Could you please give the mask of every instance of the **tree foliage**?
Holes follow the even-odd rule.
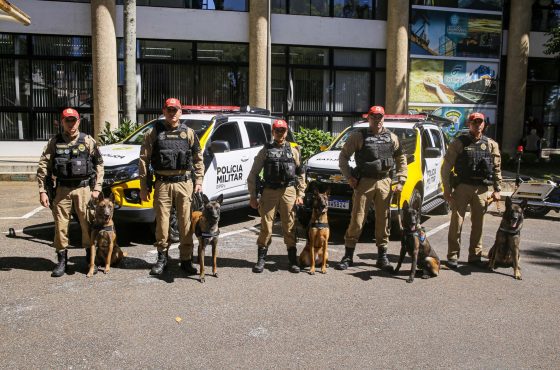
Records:
[[[331,143],[333,139],[331,133],[316,129],[301,128],[298,132],[294,132],[293,135],[295,140],[301,147],[302,160],[305,160],[312,156],[320,151],[322,145],[327,145]]]
[[[548,55],[560,54],[560,25],[558,25],[545,34],[550,37],[548,40],[544,45],[545,48],[544,53]]]
[[[128,119],[123,119],[117,129],[112,130],[109,122],[105,122],[105,127],[103,131],[99,135],[99,140],[101,145],[106,145],[116,143],[122,141],[136,130],[137,124]]]

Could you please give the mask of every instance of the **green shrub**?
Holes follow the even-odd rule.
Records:
[[[305,160],[317,153],[321,150],[321,146],[330,144],[333,140],[333,136],[328,132],[316,129],[311,129],[301,128],[299,132],[294,132],[293,135],[295,140],[301,147],[302,155],[302,159]]]
[[[101,145],[106,145],[115,143],[119,142],[123,140],[131,134],[137,129],[137,124],[128,119],[123,119],[117,129],[111,131],[111,126],[109,122],[105,122],[105,127],[103,131],[99,135],[99,140]]]
[[[553,153],[549,155],[550,161],[550,163],[555,164],[559,164],[560,166],[560,154]]]
[[[538,161],[538,157],[536,154],[532,153],[523,153],[521,159],[522,163],[535,163]]]

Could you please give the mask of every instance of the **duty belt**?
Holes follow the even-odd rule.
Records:
[[[389,178],[389,173],[379,173],[378,175],[372,176],[361,176],[364,178],[369,178],[377,180],[382,180],[388,178]]]
[[[178,182],[187,181],[191,178],[190,174],[180,175],[168,176],[156,174],[155,176],[157,181],[158,180],[163,182],[174,183]]]
[[[61,186],[72,188],[79,188],[89,186],[89,179],[80,180],[80,179],[73,180],[67,179],[57,179],[57,184]]]
[[[266,183],[265,181],[264,187],[266,188],[275,189],[286,188],[291,186],[295,186],[295,181],[289,181],[291,182],[283,183]]]

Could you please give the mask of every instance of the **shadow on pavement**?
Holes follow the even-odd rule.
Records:
[[[10,271],[13,269],[33,271],[52,271],[55,265],[54,258],[52,260],[44,258],[38,257],[0,257],[0,271]]]
[[[547,247],[537,247],[530,250],[522,250],[522,254],[532,258],[530,259],[523,259],[522,264],[524,263],[547,266],[556,268],[560,268],[560,250]]]

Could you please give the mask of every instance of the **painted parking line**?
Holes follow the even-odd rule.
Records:
[[[29,218],[35,214],[46,208],[42,206],[40,206],[33,210],[22,216],[17,217],[13,216],[9,217],[0,217],[0,220],[17,219],[25,219]]]
[[[429,236],[433,235],[442,230],[446,228],[450,225],[450,222],[447,222],[443,224],[438,226],[431,230],[427,232],[426,233],[427,236]]]
[[[225,237],[239,234],[251,231],[256,232],[258,233],[260,230],[254,227],[248,227],[250,228],[246,228],[229,232],[221,234],[220,235],[221,238]],[[179,245],[179,243],[174,243],[169,246],[168,250],[178,249]],[[156,254],[158,250],[153,250],[148,252],[148,253],[152,254]],[[198,245],[198,240],[194,240],[193,246],[194,245]]]

